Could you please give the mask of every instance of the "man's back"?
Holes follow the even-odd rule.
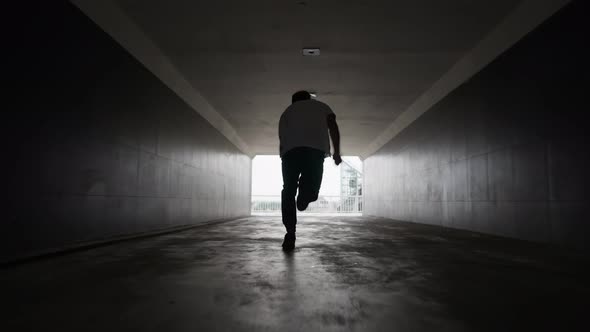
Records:
[[[296,147],[309,147],[323,151],[328,155],[330,154],[330,145],[327,121],[327,116],[334,113],[328,105],[319,101],[310,99],[310,100],[299,101],[289,106],[282,115],[279,123],[280,155],[282,156],[288,151]]]

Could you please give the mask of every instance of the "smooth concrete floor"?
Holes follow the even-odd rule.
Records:
[[[280,246],[284,232],[279,217],[253,217],[198,227],[187,231],[121,243],[2,269],[0,278],[2,331],[397,331],[511,331],[550,330],[559,331],[588,330],[586,317],[590,303],[588,261],[582,257],[541,245],[460,231],[369,217],[314,217],[300,218],[296,250],[290,254],[283,253]]]

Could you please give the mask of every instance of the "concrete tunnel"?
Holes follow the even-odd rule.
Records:
[[[588,2],[583,0],[415,1],[193,1],[78,0],[12,5],[5,9],[11,18],[4,49],[8,104],[2,111],[3,174],[7,175],[0,239],[1,322],[3,331],[393,331],[518,331],[541,330],[586,331],[590,249],[588,116],[589,50]],[[342,134],[342,154],[363,158],[363,215],[300,216],[296,250],[288,254],[279,250],[284,230],[280,216],[251,215],[252,157],[278,154],[277,123],[293,92],[307,88],[333,108]],[[302,55],[305,48],[318,48],[320,55]]]

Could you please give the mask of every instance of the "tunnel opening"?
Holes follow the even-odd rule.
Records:
[[[327,158],[324,162],[322,183],[317,201],[310,203],[307,209],[298,213],[304,215],[338,215],[361,216],[363,209],[363,161],[357,156],[344,156],[341,164],[337,167],[332,160]],[[276,155],[258,155],[253,158],[252,169],[251,215],[281,215],[282,172],[280,156]]]

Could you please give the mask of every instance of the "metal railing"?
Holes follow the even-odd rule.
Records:
[[[319,196],[317,201],[310,203],[308,207],[305,211],[299,213],[325,213],[329,214],[338,213],[361,213],[363,203],[362,196]],[[254,196],[253,194],[251,209],[252,213],[281,213],[281,196]]]

